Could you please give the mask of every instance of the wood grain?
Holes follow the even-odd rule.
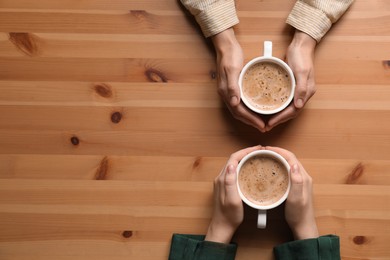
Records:
[[[355,2],[341,20],[337,22],[317,47],[315,60],[317,92],[297,118],[276,128],[271,133],[263,134],[235,120],[217,94],[217,80],[214,51],[210,41],[204,39],[196,22],[177,1],[159,0],[117,0],[51,1],[1,0],[0,5],[0,259],[167,259],[172,233],[205,234],[212,212],[212,182],[224,165],[230,154],[242,148],[258,144],[279,146],[293,151],[313,178],[316,215],[320,233],[340,235],[342,259],[389,259],[390,219],[390,3],[386,0],[360,0]],[[283,59],[293,31],[284,21],[295,1],[275,0],[258,1],[235,0],[241,24],[235,27],[237,37],[243,49],[245,62],[261,54],[263,40],[273,40],[273,55]],[[272,248],[276,245],[293,239],[283,216],[283,207],[269,212],[269,227],[265,230],[255,229],[256,212],[246,208],[244,221],[233,238],[239,245],[237,259],[273,259]]]

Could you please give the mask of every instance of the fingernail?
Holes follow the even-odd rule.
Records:
[[[299,171],[298,165],[296,164],[295,163],[292,167],[292,172],[293,174],[297,174]]]
[[[234,169],[233,165],[229,165],[227,168],[227,173],[229,174],[233,174],[234,173]]]
[[[238,97],[236,96],[232,96],[230,101],[232,105],[237,105],[238,101]]]
[[[296,106],[299,108],[303,107],[304,103],[303,104],[303,99],[298,99],[296,103]]]

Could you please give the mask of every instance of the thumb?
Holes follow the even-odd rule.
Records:
[[[226,73],[227,77],[227,89],[228,93],[229,101],[230,106],[235,106],[239,105],[240,101],[240,91],[238,83],[240,71],[236,70],[232,70],[234,71],[228,72]]]
[[[308,80],[306,76],[304,75],[299,75],[299,73],[296,77],[296,86],[294,100],[294,106],[297,108],[302,108],[304,105],[306,101],[307,87],[308,89],[307,83],[308,85]]]
[[[238,198],[239,200],[239,197],[236,183],[237,179],[236,169],[237,168],[232,165],[230,165],[227,167],[227,171],[225,177],[225,196],[226,200],[230,201],[234,201]]]
[[[236,184],[236,178],[237,180],[236,173],[236,167],[233,166],[235,165],[229,164],[226,169],[225,180],[225,187],[229,187],[237,185]]]
[[[303,177],[298,165],[299,164],[293,164],[291,168],[290,178],[291,180],[290,195],[294,196],[296,194],[301,194],[303,189]]]

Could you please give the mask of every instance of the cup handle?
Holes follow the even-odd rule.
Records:
[[[267,57],[271,57],[272,55],[272,41],[264,41],[264,52],[263,56]]]
[[[266,227],[266,210],[258,210],[258,215],[257,226],[258,228],[263,229]]]

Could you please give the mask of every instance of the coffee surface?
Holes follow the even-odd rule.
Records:
[[[262,110],[273,110],[278,108],[284,104],[290,95],[291,91],[291,80],[287,71],[277,64],[270,62],[261,62],[253,65],[245,72],[242,84],[243,92],[248,101],[255,107]]]
[[[252,202],[258,205],[265,206],[270,205],[278,201],[285,193],[288,187],[289,178],[288,171],[281,162],[271,157],[260,155],[251,158],[244,163],[241,168],[238,179],[238,184],[243,195]]]

